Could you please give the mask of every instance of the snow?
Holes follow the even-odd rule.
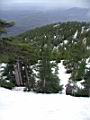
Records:
[[[83,89],[85,87],[81,84],[86,80],[80,80],[82,81],[78,81],[76,84],[79,88]]]
[[[0,63],[0,67],[6,67],[7,64],[3,63],[1,65]]]
[[[61,63],[58,64],[58,69],[59,67],[58,74],[59,78],[61,79],[61,83],[64,85],[66,85],[71,75],[72,74],[66,74],[66,70],[63,64],[63,60],[62,59]]]
[[[67,44],[68,42],[68,40],[64,40],[64,44]]]
[[[11,90],[16,91],[24,91],[25,89],[25,87],[15,87]]]
[[[81,34],[83,34],[85,30],[85,26],[83,26],[81,32]]]
[[[58,38],[56,37],[58,36],[54,35],[54,39]]]
[[[87,39],[88,38],[84,38],[83,41],[82,41],[84,45],[86,45]]]
[[[4,69],[6,66],[7,65],[3,63],[1,64],[0,65],[0,80]]]
[[[90,46],[87,46],[87,50],[90,50]]]
[[[54,28],[60,26],[60,24],[57,24],[53,26]]]
[[[48,36],[44,35],[45,38]]]
[[[86,61],[86,68],[90,68],[90,58],[87,58]]]
[[[86,32],[90,31],[90,26],[86,31]]]
[[[62,94],[40,94],[30,93],[18,91],[12,91],[2,88],[0,88],[0,120],[90,120],[90,98],[82,98],[72,97],[68,95],[67,96]]]
[[[59,79],[60,77],[61,83],[62,84],[64,89],[63,92],[64,94],[65,92],[65,86],[68,82],[69,78],[70,78],[71,74],[66,74],[66,70],[63,64],[63,60],[62,59],[61,63],[58,64],[58,69],[59,67],[58,74]]]
[[[60,43],[60,46],[63,46],[63,43]]]
[[[53,50],[57,50],[58,51],[59,46],[55,47],[57,46],[54,46]]]
[[[68,95],[62,94],[38,94],[31,92],[23,92],[24,87],[15,87],[12,91],[10,90],[5,89],[0,87],[0,120],[90,120],[90,99],[89,97],[85,98],[79,97],[73,97]],[[58,75],[61,80],[61,84],[65,85],[64,86],[64,89],[68,81],[70,76],[70,74],[66,74],[66,70],[63,64],[63,60],[58,64],[59,72],[58,70]],[[88,64],[89,59],[88,57],[87,62]],[[62,92],[65,93],[65,91]]]
[[[72,74],[68,74],[67,75],[66,70],[63,64],[63,60],[61,60],[61,62],[57,64],[58,66],[58,76],[60,80],[60,84],[63,85],[63,89],[64,87],[63,92],[64,94],[65,92],[65,86],[68,82],[71,75]],[[55,68],[52,68],[53,73],[55,73]],[[51,63],[54,63],[56,61],[51,61]]]
[[[4,70],[4,68],[8,65],[3,63],[1,64],[0,65],[0,72]]]
[[[78,34],[78,30],[77,30],[74,35],[73,38],[74,39],[76,39]]]

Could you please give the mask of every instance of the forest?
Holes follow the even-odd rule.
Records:
[[[73,85],[77,87],[76,84],[79,80],[84,87],[82,90],[82,88],[78,88],[77,92],[73,95],[80,96],[89,96],[90,94],[90,23],[72,21],[74,22],[68,22],[52,24],[38,28],[32,29],[34,30],[27,31],[19,35],[10,37],[7,36],[8,28],[14,26],[15,22],[11,21],[9,22],[4,20],[0,20],[0,63],[2,66],[3,62],[6,65],[0,67],[0,86],[6,88],[11,89],[16,86],[23,86],[25,87],[25,91],[33,91],[37,93],[58,93],[63,90],[63,85],[61,85],[60,80],[57,74],[58,74],[58,63],[60,63],[63,59],[63,65],[65,66],[67,74],[71,74],[69,81],[73,83]],[[54,68],[54,73],[53,71]]]

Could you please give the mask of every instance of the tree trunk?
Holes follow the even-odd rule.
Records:
[[[19,77],[20,85],[23,85],[22,78],[20,65],[20,61],[18,59],[17,63],[18,73]]]
[[[89,89],[89,98],[90,96],[90,87]]]
[[[25,65],[25,69],[26,77],[26,86],[28,90],[29,92],[30,90],[30,86],[28,74],[27,65]]]
[[[23,85],[22,78],[20,65],[20,61],[18,59],[15,65],[14,64],[15,76],[17,86],[22,86]]]

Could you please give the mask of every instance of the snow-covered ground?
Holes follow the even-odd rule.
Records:
[[[11,91],[0,87],[0,120],[90,120],[90,98],[86,98],[78,97],[80,98],[70,96],[66,96],[65,94],[38,94],[30,92],[23,92],[23,87],[21,88],[16,88]],[[70,74],[66,74],[66,70],[64,66],[63,65],[63,61],[60,61],[62,62],[58,64],[59,69],[58,74],[58,75],[61,80],[61,84],[63,84],[64,89],[63,93],[65,92],[65,86],[69,80]]]
[[[20,91],[12,91],[2,88],[0,88],[0,120],[90,120],[90,98],[79,98],[63,95],[65,94],[43,94],[27,93]]]
[[[58,76],[60,79],[61,85],[63,85],[63,89],[64,88],[62,92],[65,93],[65,86],[68,82],[71,75],[72,74],[67,74],[66,71],[65,66],[63,64],[63,59],[60,64],[59,62],[58,65],[58,69],[59,67],[58,72]]]

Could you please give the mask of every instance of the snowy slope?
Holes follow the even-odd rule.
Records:
[[[58,77],[59,77],[61,81],[61,85],[63,85],[63,89],[64,88],[62,92],[65,93],[65,86],[68,82],[71,75],[72,74],[67,74],[66,71],[65,66],[63,64],[63,59],[60,64],[59,62],[58,65]]]
[[[58,76],[61,80],[61,84],[66,85],[67,84],[69,79],[71,75],[72,74],[67,74],[66,71],[65,66],[63,64],[63,59],[60,64],[59,62],[58,65]]]
[[[77,98],[60,94],[41,94],[29,93],[13,91],[7,90],[3,88],[0,88],[0,120],[90,120],[90,98]]]

